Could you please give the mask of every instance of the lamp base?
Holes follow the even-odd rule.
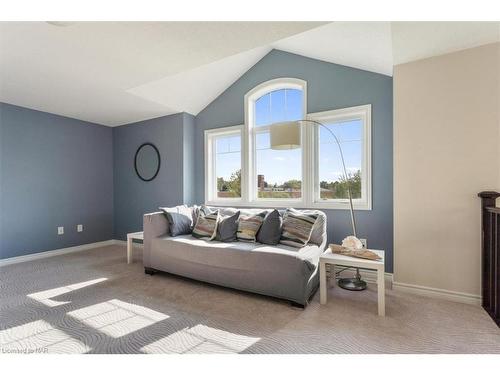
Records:
[[[343,278],[338,280],[338,286],[344,289],[352,291],[361,291],[366,289],[367,285],[365,281],[359,278],[355,277],[356,278]]]

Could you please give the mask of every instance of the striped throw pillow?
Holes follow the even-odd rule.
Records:
[[[238,226],[237,235],[237,240],[241,241],[252,242],[256,242],[256,236],[263,222],[266,215],[266,210],[254,215],[240,215]]]
[[[219,220],[219,210],[211,213],[207,213],[203,210],[199,210],[198,218],[196,224],[192,232],[192,236],[199,238],[209,238],[210,240],[214,239],[217,233],[217,227]]]
[[[305,213],[292,209],[287,209],[284,215],[283,219],[282,232],[280,240],[280,244],[286,245],[299,248],[305,246],[309,240],[315,223],[319,215],[315,213]]]

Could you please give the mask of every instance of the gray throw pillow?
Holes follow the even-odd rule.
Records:
[[[193,226],[193,222],[192,209],[184,205],[180,206],[172,207],[159,207],[166,215],[169,226],[170,235],[173,236],[188,234],[192,233]]]
[[[278,211],[275,209],[268,214],[265,218],[263,223],[257,235],[257,241],[263,244],[273,245],[277,245],[280,241],[282,226],[282,219]]]
[[[240,213],[238,210],[236,213],[230,216],[224,216],[219,219],[217,230],[217,234],[215,240],[223,242],[232,242],[237,240],[238,220]]]

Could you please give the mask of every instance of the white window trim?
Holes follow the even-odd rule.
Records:
[[[243,187],[246,183],[246,171],[244,167],[243,158],[244,141],[243,140],[243,125],[205,130],[204,136],[205,148],[205,202],[209,205],[240,205],[244,204],[243,191]],[[217,183],[215,161],[215,154],[214,139],[221,136],[230,136],[233,135],[240,135],[241,139],[241,176],[242,198],[221,198],[217,197]]]
[[[364,118],[363,156],[361,169],[362,173],[362,185],[363,199],[352,200],[355,210],[372,210],[372,200],[371,121],[371,104],[321,112],[307,114],[307,82],[303,80],[294,78],[279,78],[262,83],[251,90],[244,96],[245,124],[234,126],[205,130],[205,203],[209,205],[251,207],[285,207],[331,209],[349,209],[348,200],[319,201],[319,179],[315,179],[319,174],[319,165],[318,161],[319,153],[317,130],[318,126],[308,123],[302,124],[302,199],[257,199],[256,188],[257,177],[255,161],[256,157],[255,132],[252,127],[253,121],[253,111],[249,110],[254,106],[257,99],[271,91],[290,88],[303,90],[303,118],[314,120],[321,122],[346,120]],[[214,137],[226,135],[241,134],[241,198],[218,198],[217,193],[215,159],[213,143]]]
[[[363,155],[361,162],[362,199],[354,199],[353,204],[354,208],[360,210],[372,210],[372,181],[371,140],[371,105],[362,105],[359,106],[327,111],[308,114],[308,119],[314,120],[322,123],[336,121],[347,121],[361,118],[364,123],[363,132],[364,130],[362,147]],[[319,165],[318,124],[311,127],[311,132],[312,143],[309,148],[313,153],[313,164],[314,168],[310,168],[310,181],[309,190],[312,194],[309,206],[313,208],[348,209],[349,203],[348,199],[343,199],[324,201],[319,199]]]
[[[253,109],[257,99],[270,92],[283,89],[298,89],[302,91],[302,96],[303,100],[302,107],[303,109],[302,118],[305,118],[307,111],[307,82],[297,78],[292,78],[284,77],[267,81],[260,84],[255,87],[246,94],[244,98],[245,122],[245,129],[244,133],[245,139],[244,161],[246,166],[246,170],[250,172],[247,176],[250,183],[245,186],[245,196],[244,205],[251,207],[264,207],[268,206],[277,207],[304,207],[304,187],[305,183],[304,176],[307,169],[306,159],[303,147],[302,149],[302,199],[266,199],[258,198],[256,189],[257,185],[256,157],[255,132],[253,127],[254,121],[253,115],[254,113]],[[305,131],[303,127],[301,136],[305,140]]]

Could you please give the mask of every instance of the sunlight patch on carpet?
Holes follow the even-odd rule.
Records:
[[[27,297],[31,298],[45,305],[50,307],[54,307],[70,303],[72,301],[55,301],[51,299],[53,298],[82,288],[102,282],[107,280],[107,278],[99,278],[97,279],[91,280],[79,283],[77,283],[61,287],[50,289],[43,291],[38,292],[27,295]]]
[[[103,333],[115,338],[123,336],[141,329],[155,323],[169,318],[169,316],[151,309],[138,305],[125,302],[115,299],[69,312],[68,315]]]
[[[251,346],[260,340],[260,338],[236,334],[222,330],[199,324],[191,328],[186,328],[154,342],[143,347],[141,351],[145,353],[239,353]]]
[[[38,320],[33,322],[28,323],[0,331],[0,346],[3,353],[49,353],[85,353],[91,349],[82,342],[59,329],[42,320]]]

